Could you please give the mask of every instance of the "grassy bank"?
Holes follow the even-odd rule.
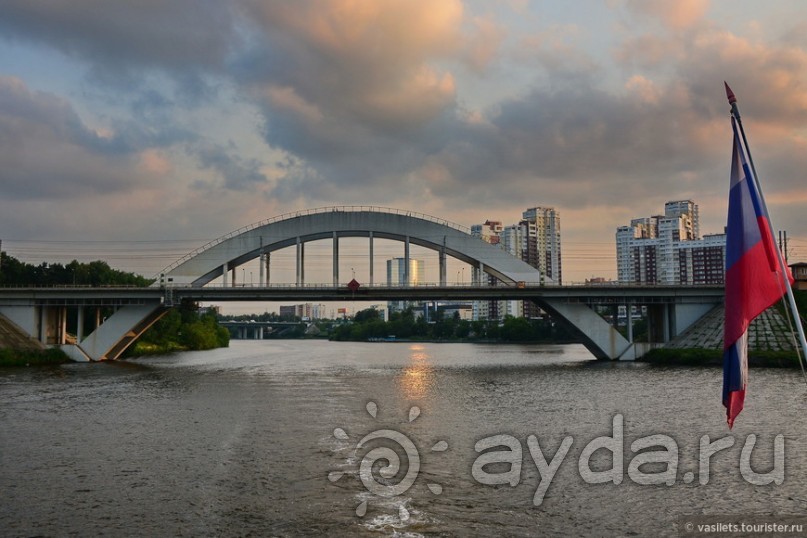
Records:
[[[723,362],[722,351],[713,349],[667,349],[661,348],[652,350],[642,357],[639,361],[663,365],[698,366],[713,366],[722,367]],[[792,352],[770,351],[749,351],[749,367],[799,368],[798,357]]]
[[[0,367],[36,366],[45,365],[56,365],[71,362],[67,355],[59,349],[55,348],[51,348],[42,350],[17,350],[2,348],[0,351]]]
[[[131,347],[127,349],[125,356],[128,358],[168,354],[176,352],[189,351],[191,349],[175,342],[171,342],[159,344],[137,341]]]

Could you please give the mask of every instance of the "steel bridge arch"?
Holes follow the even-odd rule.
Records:
[[[504,282],[512,283],[520,281],[553,284],[553,280],[542,276],[540,271],[499,248],[471,235],[468,229],[448,221],[417,212],[370,206],[333,206],[285,214],[241,228],[223,236],[189,253],[162,271],[155,285],[164,279],[178,285],[203,286],[231,270],[263,255],[299,244],[330,238],[361,237],[388,239],[406,242],[436,251],[441,254],[441,267],[445,267],[445,256],[450,256],[478,268]],[[441,268],[441,280],[445,280],[445,271]]]

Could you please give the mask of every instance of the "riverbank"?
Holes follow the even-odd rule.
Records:
[[[636,361],[668,366],[699,366],[722,367],[723,363],[722,350],[700,348],[688,349],[680,349],[658,348],[651,351]],[[774,351],[757,350],[749,352],[749,367],[780,368],[800,368],[797,355],[793,352],[787,351]]]
[[[36,350],[29,349],[25,350],[19,350],[4,348],[0,348],[0,367],[18,367],[31,366],[54,365],[62,364],[72,362],[62,350],[55,348]]]

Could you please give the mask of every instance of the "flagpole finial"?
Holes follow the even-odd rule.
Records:
[[[724,81],[725,89],[729,104],[734,105],[737,101],[736,97],[735,95],[727,83],[727,82]]]
[[[728,101],[731,106],[731,112],[734,117],[739,121],[740,119],[740,115],[739,110],[737,106],[737,100],[735,95],[725,80],[724,82],[725,88]]]

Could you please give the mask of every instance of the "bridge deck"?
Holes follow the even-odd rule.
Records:
[[[724,294],[723,286],[572,286],[435,286],[423,285],[412,287],[363,286],[354,292],[345,287],[312,284],[303,286],[285,285],[260,286],[240,285],[233,287],[171,287],[167,288],[99,287],[0,288],[0,304],[52,304],[119,305],[163,301],[168,297],[174,303],[184,300],[209,302],[248,301],[320,301],[437,300],[509,300],[550,299],[567,302],[594,304],[623,304],[629,301],[634,304],[719,302]]]

